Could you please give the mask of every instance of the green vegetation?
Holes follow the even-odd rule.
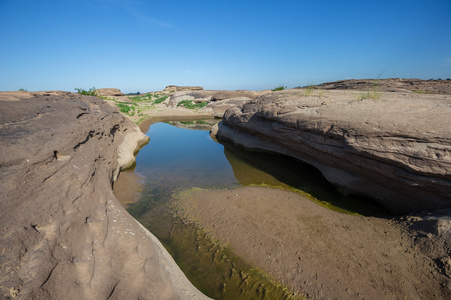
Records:
[[[374,82],[373,86],[371,90],[365,93],[361,93],[358,98],[358,100],[369,99],[379,99],[383,93],[379,92],[379,80],[383,73],[383,70],[377,77]]]
[[[27,90],[23,88],[19,88],[18,91],[22,91],[26,92]]]
[[[119,108],[120,112],[130,115],[134,115],[135,111],[135,107],[133,107],[137,105],[138,104],[127,102],[117,102],[116,104]]]
[[[373,90],[365,93],[361,93],[358,97],[358,100],[371,99],[379,99],[381,97],[382,93],[375,90]]]
[[[311,94],[314,88],[314,87],[313,83],[308,83],[304,89],[304,95],[305,97],[309,97]]]
[[[152,94],[143,94],[145,95],[140,95],[132,97],[129,97],[127,98],[135,102],[149,101],[152,100]]]
[[[97,96],[97,97],[105,100],[115,101],[117,100],[113,97],[101,96]]]
[[[286,86],[284,87],[285,86],[281,86],[277,87],[271,90],[274,91],[279,91],[283,90],[287,88]]]
[[[199,109],[205,107],[208,103],[209,102],[203,101],[198,103],[194,103],[193,100],[181,100],[177,105],[177,107],[182,106],[188,109]]]
[[[420,89],[416,89],[418,90],[412,90],[413,93],[422,94],[428,94],[428,92]]]
[[[165,101],[169,96],[165,95],[167,96],[164,96],[160,97],[155,100],[154,100],[153,104],[159,104]]]
[[[201,291],[214,299],[303,299],[301,295],[293,292],[288,287],[277,281],[269,274],[255,267],[238,256],[234,254],[232,249],[223,245],[211,235],[201,228],[179,202],[189,196],[194,192],[201,189],[196,188],[184,190],[174,193],[170,191],[152,187],[143,191],[140,201],[131,205],[127,210],[133,216],[144,226],[150,230],[163,244],[191,282]]]
[[[98,96],[97,91],[96,93],[96,88],[93,86],[91,89],[87,90],[80,88],[75,88],[75,90],[76,90],[78,94],[90,96]]]

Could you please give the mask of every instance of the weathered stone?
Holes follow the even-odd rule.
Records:
[[[180,91],[197,90],[203,90],[203,87],[197,86],[183,86],[169,85],[162,91],[167,92],[175,92]]]
[[[39,299],[199,299],[206,298],[193,287],[158,240],[125,211],[112,193],[112,180],[119,170],[134,159],[125,155],[127,151],[133,152],[147,138],[137,130],[135,125],[102,99],[65,92],[44,92],[34,93],[6,92],[0,94],[0,154],[0,298]]]
[[[203,90],[201,91],[187,91],[177,92],[172,95],[169,101],[169,106],[176,106],[180,101],[185,100],[194,100],[195,102],[206,101],[208,102],[213,101],[222,101],[227,99],[246,98],[253,99],[272,92],[268,90],[264,91],[243,91],[239,90],[235,91],[215,90]]]
[[[94,90],[99,94],[97,95],[105,97],[112,96],[124,96],[124,95],[119,89],[111,88],[102,88],[104,89],[100,89]]]
[[[393,211],[402,213],[451,207],[451,106],[449,96],[393,93],[382,93],[380,99],[367,99],[360,101],[355,93],[336,91],[327,91],[327,95],[306,97],[299,90],[288,90],[261,97],[249,102],[240,108],[232,108],[226,111],[223,122],[219,124],[218,136],[232,141],[247,148],[282,153],[304,161],[318,168],[328,180],[345,192],[367,195],[375,199]]]
[[[410,79],[391,78],[389,79],[357,79],[343,80],[325,83],[315,86],[315,88],[327,90],[335,90],[339,89],[344,90],[371,90],[391,92],[410,92],[412,91],[417,93],[432,94],[442,94],[451,95],[451,80],[432,80]]]
[[[243,105],[253,99],[246,97],[235,97],[237,98],[224,99],[226,100],[218,101],[212,101],[205,107],[210,108],[213,110],[213,116],[218,118],[222,118],[226,110],[230,108],[234,108]]]

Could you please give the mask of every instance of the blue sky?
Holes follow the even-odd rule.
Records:
[[[199,85],[207,89],[238,89],[261,90],[283,85],[289,87],[352,78],[375,78],[382,73],[382,78],[396,77],[429,79],[430,78],[451,78],[451,0],[333,1],[310,0],[284,1],[155,1],[133,0],[0,0],[0,90],[61,90],[74,91],[75,87],[119,88],[124,92],[144,92],[160,90],[169,85]]]

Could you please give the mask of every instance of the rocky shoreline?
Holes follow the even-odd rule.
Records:
[[[450,245],[436,235],[423,231],[425,227],[418,226],[415,230],[409,230],[406,226],[410,221],[393,218],[388,219],[344,214],[329,210],[294,192],[266,187],[242,187],[237,189],[219,191],[199,190],[188,193],[176,202],[177,214],[186,222],[191,222],[203,229],[216,240],[232,248],[235,254],[272,275],[277,282],[281,282],[307,299],[448,299],[451,295],[450,265],[449,261]]]
[[[322,230],[337,230],[345,235],[350,226],[361,227],[368,223],[390,233],[399,252],[388,254],[394,261],[407,253],[401,272],[384,277],[383,283],[368,288],[370,298],[382,295],[424,299],[428,294],[442,300],[450,296],[451,260],[450,246],[451,242],[451,170],[451,101],[448,81],[439,81],[438,93],[430,83],[401,83],[414,86],[411,92],[394,79],[386,84],[398,84],[398,89],[386,88],[381,80],[376,91],[374,84],[343,81],[317,87],[272,92],[226,91],[205,91],[201,88],[168,87],[165,91],[153,93],[148,102],[137,99],[134,104],[118,90],[103,91],[105,100],[66,92],[0,92],[1,155],[0,160],[0,298],[11,299],[202,299],[206,298],[191,284],[156,238],[127,213],[113,194],[112,182],[118,178],[120,171],[134,164],[134,153],[149,140],[134,123],[150,117],[154,119],[140,124],[144,128],[159,118],[224,117],[223,122],[213,130],[213,135],[249,149],[283,154],[302,160],[318,168],[328,180],[345,192],[369,195],[393,211],[409,215],[390,221],[373,218],[356,220],[307,205],[314,215],[325,216],[336,223],[324,227],[306,215],[298,229],[315,228],[303,250],[306,257],[312,257],[310,269],[320,268],[327,247],[309,253],[309,245],[323,241],[315,234]],[[245,217],[234,219],[227,214],[217,213],[199,226],[210,230],[220,240],[234,244],[238,254],[272,272],[271,266],[281,266],[272,273],[293,274],[292,279],[281,275],[281,279],[297,289],[305,289],[308,297],[323,299],[332,298],[334,293],[359,299],[364,298],[357,286],[342,290],[343,283],[331,283],[327,269],[309,273],[302,285],[288,281],[299,279],[296,270],[282,267],[298,256],[281,250],[277,259],[264,262],[264,252],[277,253],[280,232],[271,232],[271,228],[259,230],[245,242],[247,233],[235,240],[226,238],[235,225],[248,226]],[[254,209],[253,195],[259,194],[265,203],[270,199],[264,196],[273,193],[275,198],[288,199],[287,207],[298,201],[283,193],[255,188],[244,199],[247,210],[231,205],[228,210],[246,214]],[[189,200],[212,202],[211,213],[222,206],[211,200],[234,196],[237,191],[200,194]],[[390,263],[382,252],[360,272],[368,272],[377,279],[379,270],[372,263]],[[415,269],[414,275],[426,271],[424,281],[431,280],[428,287],[422,288],[408,275],[410,266]],[[345,266],[344,258],[331,255],[329,259],[330,267],[340,266],[350,279],[354,273]],[[370,248],[383,241],[377,229],[373,234],[374,241],[366,243],[362,234],[357,232],[353,238]],[[269,243],[253,254],[246,251],[250,240],[257,238]],[[394,293],[391,278],[397,274],[403,274],[407,286]],[[189,109],[178,106],[183,101],[206,104],[203,108]],[[117,108],[121,103],[135,107],[132,113],[120,114]],[[356,251],[336,242],[337,251]],[[365,92],[347,90],[366,85]],[[213,226],[222,221],[233,222],[228,226]],[[265,214],[252,219],[258,226]],[[343,260],[343,264],[334,265],[334,260]],[[286,241],[293,240],[288,233]]]
[[[380,93],[377,100],[372,98],[360,100],[352,93],[345,91],[328,91],[326,95],[312,94],[307,96],[296,90],[288,90],[263,96],[240,107],[227,110],[216,134],[218,138],[228,139],[239,145],[252,150],[261,150],[284,154],[308,163],[319,169],[326,178],[344,192],[369,196],[378,201],[393,212],[408,213],[447,208],[451,208],[451,134],[451,108],[449,95],[418,95],[394,93]]]
[[[0,268],[0,294],[2,299],[200,299],[206,299],[187,279],[158,240],[125,211],[112,193],[112,183],[121,169],[133,162],[133,152],[148,139],[135,125],[114,108],[99,98],[64,92],[6,92],[0,93],[1,113],[1,164],[0,235],[1,245]]]

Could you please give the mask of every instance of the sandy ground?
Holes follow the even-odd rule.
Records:
[[[409,232],[400,220],[346,215],[328,210],[297,194],[287,191],[263,187],[247,187],[234,190],[214,191],[196,191],[179,201],[179,215],[198,224],[223,243],[229,245],[235,253],[256,266],[267,271],[279,280],[304,294],[306,298],[321,299],[451,299],[451,281],[437,265],[432,254],[445,251],[449,253],[449,249],[443,249],[443,244],[436,243],[432,234],[428,243],[417,243],[415,235]]]

